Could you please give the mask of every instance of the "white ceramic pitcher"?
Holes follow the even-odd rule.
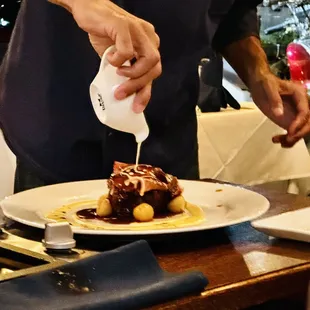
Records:
[[[114,129],[125,132],[130,133],[135,135],[137,144],[142,142],[149,136],[149,129],[143,112],[138,114],[132,111],[132,105],[135,97],[135,93],[123,100],[119,100],[115,99],[114,94],[115,91],[118,86],[128,80],[129,78],[123,76],[119,76],[116,72],[117,68],[111,65],[106,56],[111,52],[116,51],[115,46],[112,46],[107,49],[102,58],[98,74],[96,76],[90,86],[90,95],[94,110],[100,122]],[[123,65],[130,66],[130,62],[128,61]]]

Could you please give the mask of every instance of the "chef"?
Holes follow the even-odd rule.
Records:
[[[198,159],[197,124],[195,109],[199,92],[198,63],[204,57],[209,46],[222,55],[235,69],[249,89],[257,106],[273,121],[287,130],[287,134],[274,137],[274,142],[286,147],[292,146],[310,131],[309,109],[305,91],[300,85],[277,79],[271,73],[259,40],[256,13],[256,7],[260,1],[252,0],[127,0],[120,1],[94,0],[23,0],[7,53],[3,61],[0,73],[0,124],[8,145],[17,157],[17,164],[15,188],[16,192],[34,187],[66,181],[106,178],[110,175],[114,161],[134,162],[136,153],[136,143],[133,135],[113,130],[101,124],[95,115],[89,98],[89,86],[98,69],[101,55],[110,45],[115,44],[118,51],[109,55],[109,62],[117,68],[118,74],[131,78],[116,90],[115,97],[119,100],[137,92],[133,108],[136,113],[144,111],[150,128],[150,135],[141,148],[141,162],[161,167],[165,171],[185,179],[195,179],[199,178]],[[131,68],[121,67],[125,60],[135,60]]]

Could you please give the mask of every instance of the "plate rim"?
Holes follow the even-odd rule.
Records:
[[[227,227],[247,222],[251,222],[259,218],[269,210],[270,206],[269,200],[263,195],[255,191],[242,186],[242,185],[208,181],[200,180],[191,180],[179,179],[180,183],[201,183],[207,183],[216,186],[235,188],[239,190],[254,194],[262,199],[263,203],[260,211],[256,215],[244,217],[242,220],[238,219],[229,221],[225,223],[213,225],[207,227],[203,225],[203,223],[193,226],[166,229],[140,230],[116,230],[100,229],[96,230],[86,229],[80,229],[77,227],[71,226],[73,233],[79,235],[90,235],[113,236],[125,236],[166,235],[211,230]],[[10,198],[23,193],[41,189],[39,188],[44,188],[61,186],[65,184],[70,184],[90,182],[104,182],[108,179],[99,179],[95,180],[90,180],[67,182],[44,186],[31,189],[15,194],[6,197],[0,201],[0,207],[3,211],[4,215],[8,218],[24,225],[45,230],[45,223],[34,222],[13,216],[8,212],[6,207],[2,206],[3,202]]]

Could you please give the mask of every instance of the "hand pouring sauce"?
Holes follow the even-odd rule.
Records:
[[[90,86],[90,95],[92,104],[95,112],[100,122],[114,129],[135,135],[137,144],[136,165],[138,165],[139,161],[141,146],[142,142],[149,136],[149,128],[145,118],[144,113],[138,113],[133,112],[132,105],[136,94],[134,94],[122,100],[116,100],[114,96],[114,92],[119,85],[130,79],[123,76],[119,76],[116,72],[117,68],[113,66],[108,62],[107,55],[111,52],[116,51],[115,46],[112,46],[107,49],[102,58],[99,70],[95,78]],[[123,66],[130,66],[130,62],[126,61]]]

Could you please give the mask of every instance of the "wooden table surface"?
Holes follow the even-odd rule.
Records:
[[[152,308],[153,309],[206,309],[210,310],[239,309],[263,303],[270,300],[283,298],[298,293],[305,293],[310,279],[310,244],[293,241],[281,240],[267,236],[253,229],[248,222],[223,229],[196,233],[180,236],[175,240],[153,245],[153,249],[162,267],[166,270],[172,272],[191,270],[200,270],[206,275],[210,282],[207,288],[201,295],[193,296]],[[310,199],[305,197],[268,191],[255,186],[253,189],[267,197],[271,204],[271,208],[262,218],[292,210],[304,208],[310,205]]]

